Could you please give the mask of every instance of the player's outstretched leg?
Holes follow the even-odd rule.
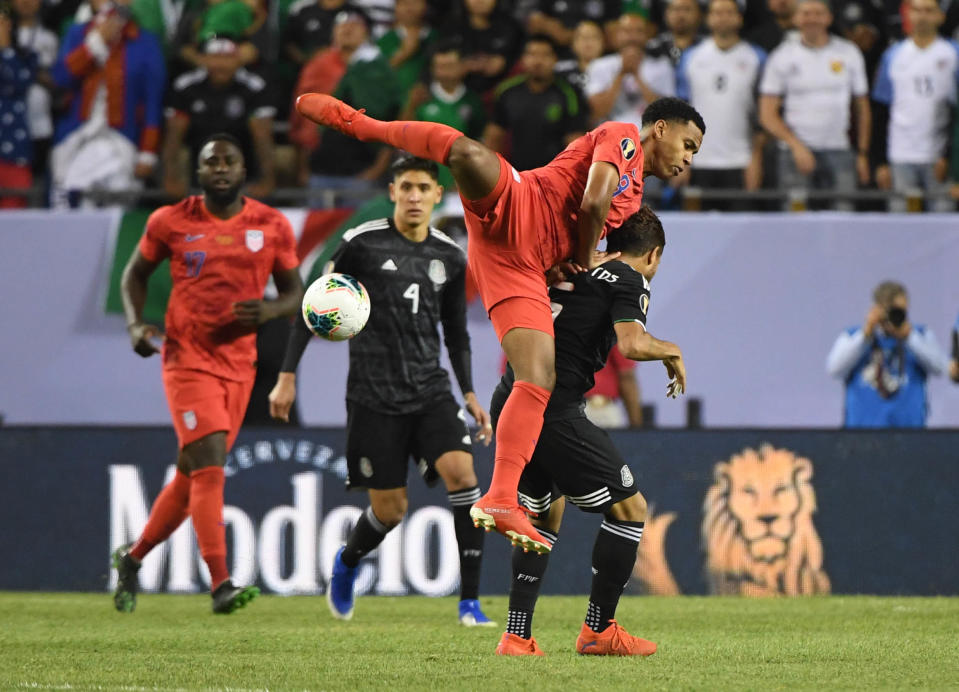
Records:
[[[596,538],[592,557],[593,577],[589,604],[586,618],[576,642],[576,653],[587,655],[649,656],[656,652],[657,647],[655,643],[631,635],[614,620],[617,605],[634,566],[639,542],[642,535],[644,522],[619,519],[607,514]],[[641,501],[642,507],[641,515],[645,518],[645,501],[637,495],[618,504]]]
[[[296,106],[299,113],[312,121],[332,128],[351,137],[364,141],[382,142],[409,152],[415,156],[445,164],[454,140],[466,136],[461,132],[444,124],[415,121],[381,121],[366,115],[363,109],[355,109],[337,98],[324,94],[308,93],[297,97]]]
[[[296,107],[299,113],[311,121],[330,127],[348,136],[364,141],[380,142],[450,167],[460,193],[467,199],[474,200],[487,196],[495,187],[500,175],[500,162],[496,154],[480,143],[467,137],[460,131],[441,123],[414,121],[381,121],[366,115],[362,109],[356,109],[330,95],[314,93],[306,93],[297,98]]]
[[[548,566],[549,554],[530,553],[515,546],[512,553],[512,579],[510,587],[507,627],[496,649],[497,655],[511,656],[544,655],[532,634],[532,623],[534,610],[545,572]],[[539,532],[552,546],[559,535],[544,528],[540,528]]]

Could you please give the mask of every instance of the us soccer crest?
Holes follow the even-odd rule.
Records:
[[[439,285],[445,284],[447,280],[447,275],[444,263],[441,260],[435,259],[430,262],[428,270],[428,276],[433,283]]]
[[[261,230],[246,230],[246,245],[251,252],[258,252],[264,247],[264,232]]]

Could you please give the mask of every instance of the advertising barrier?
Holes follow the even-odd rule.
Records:
[[[826,594],[959,594],[959,457],[959,431],[870,432],[725,430],[721,431],[625,431],[612,434],[651,510],[630,590],[638,593],[775,595]],[[0,427],[0,512],[4,520],[0,540],[0,589],[97,591],[112,589],[109,551],[136,538],[161,487],[172,472],[176,438],[165,428],[78,428]],[[366,504],[365,494],[345,491],[344,432],[339,429],[259,429],[243,431],[227,462],[226,515],[230,570],[237,582],[256,583],[271,594],[323,593],[336,549]],[[405,520],[363,563],[358,593],[447,595],[458,590],[458,556],[451,517],[443,487],[428,488],[410,471],[410,510]],[[145,591],[195,592],[206,589],[209,580],[188,521],[146,559],[139,578]],[[600,518],[569,507],[544,583],[543,593],[588,593],[590,581],[589,556]],[[501,537],[488,536],[481,583],[483,593],[506,593],[509,581],[509,546]],[[482,488],[488,485],[493,460],[490,449],[478,448],[475,463]]]

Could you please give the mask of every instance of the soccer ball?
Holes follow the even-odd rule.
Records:
[[[302,303],[302,313],[304,321],[313,334],[332,341],[340,341],[352,338],[364,328],[369,317],[371,307],[368,294],[364,286],[352,276],[340,273],[330,273],[320,277],[309,286],[304,295]]]

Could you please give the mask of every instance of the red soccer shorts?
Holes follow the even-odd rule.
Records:
[[[535,178],[519,174],[500,156],[500,175],[495,188],[484,198],[477,200],[463,200],[465,222],[469,232],[468,263],[476,287],[500,340],[513,327],[527,327],[553,335],[551,308],[544,273],[555,261],[550,250],[553,244],[545,235],[546,226],[550,223],[552,213]]]
[[[180,449],[187,445],[212,433],[222,431],[226,432],[226,449],[231,449],[239,431],[250,399],[254,378],[243,381],[228,380],[202,371],[179,369],[163,369],[163,378],[169,406]]]

